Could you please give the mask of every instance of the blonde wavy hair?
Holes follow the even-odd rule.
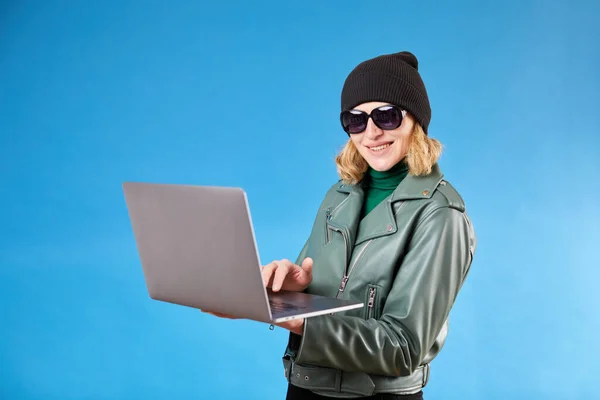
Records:
[[[433,167],[437,162],[442,152],[442,144],[436,139],[430,138],[424,131],[421,125],[415,121],[414,128],[409,140],[410,140],[405,160],[408,165],[408,173],[415,176],[427,175],[431,172]],[[349,184],[356,184],[361,182],[369,166],[365,159],[361,156],[358,150],[350,138],[335,159],[338,174],[344,183]]]

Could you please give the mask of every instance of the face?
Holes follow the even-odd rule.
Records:
[[[349,135],[351,139],[361,155],[374,170],[379,171],[387,171],[405,157],[408,150],[409,141],[415,122],[413,117],[408,112],[399,127],[393,130],[383,130],[377,127],[373,122],[371,118],[369,118],[366,130],[361,133]],[[369,113],[375,108],[389,104],[378,102],[371,102],[358,105],[355,109]]]

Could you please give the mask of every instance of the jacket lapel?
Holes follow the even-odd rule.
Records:
[[[405,202],[410,200],[430,198],[443,178],[443,176],[437,164],[435,164],[430,175],[419,177],[411,175],[407,175],[390,196],[377,205],[363,220],[359,222],[355,243],[357,245],[365,241],[395,233],[398,229],[396,221],[396,215],[405,204]],[[356,218],[360,218],[359,214]]]
[[[364,191],[360,185],[346,185],[340,183],[336,191],[347,194],[347,197],[340,202],[331,212],[332,216],[329,225],[340,229],[344,231],[348,237],[349,252],[351,253],[357,234],[362,209],[364,200]]]

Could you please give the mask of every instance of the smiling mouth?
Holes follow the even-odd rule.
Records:
[[[392,145],[391,141],[390,143],[385,144],[373,147],[367,147],[371,150],[376,152],[381,151]]]

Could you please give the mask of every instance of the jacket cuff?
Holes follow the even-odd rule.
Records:
[[[325,315],[308,318],[305,318],[304,325],[299,348],[295,358],[296,363],[306,363],[308,364],[318,362],[323,348],[322,341],[320,345],[317,339],[319,336],[323,337],[323,326],[324,318],[328,318],[330,316]]]

